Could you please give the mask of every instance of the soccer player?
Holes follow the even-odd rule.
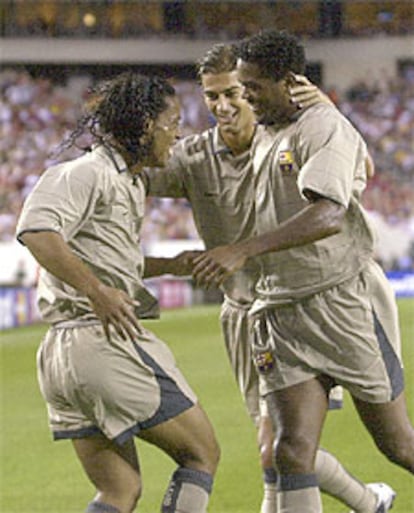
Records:
[[[42,267],[38,292],[40,310],[44,320],[52,324],[38,350],[38,376],[42,393],[47,404],[50,426],[55,439],[71,439],[77,455],[90,481],[96,488],[96,495],[87,508],[87,513],[129,513],[134,510],[141,491],[141,474],[133,435],[157,446],[172,458],[178,465],[166,492],[161,511],[165,513],[205,513],[219,457],[219,450],[211,424],[179,369],[168,347],[140,324],[138,319],[156,315],[157,302],[144,287],[142,279],[143,259],[139,244],[140,232],[145,206],[145,193],[142,178],[143,166],[164,166],[177,135],[180,113],[179,103],[173,87],[163,79],[126,73],[106,82],[99,90],[99,102],[89,102],[87,111],[69,140],[69,146],[76,143],[77,136],[90,133],[95,143],[91,151],[74,160],[49,168],[41,177],[24,205],[17,228],[18,239],[27,246]]]
[[[266,31],[242,41],[239,46],[238,77],[244,88],[243,96],[249,102],[260,124],[253,145],[255,235],[247,240],[212,249],[197,258],[194,275],[198,282],[220,284],[226,281],[253,258],[261,264],[261,274],[255,293],[256,299],[252,308],[254,341],[254,356],[271,416],[277,421],[278,433],[274,453],[279,476],[279,509],[285,513],[316,513],[322,510],[314,462],[328,403],[328,390],[337,383],[348,389],[360,416],[380,450],[391,460],[410,472],[414,472],[414,431],[406,411],[396,302],[391,289],[382,271],[373,259],[373,236],[360,203],[360,196],[366,184],[366,144],[353,126],[333,106],[323,103],[299,111],[289,101],[289,89],[294,83],[295,74],[303,72],[305,63],[304,49],[297,39],[286,32]],[[388,511],[392,504],[393,493],[383,493],[374,507],[376,512]]]
[[[206,105],[217,120],[217,126],[199,134],[189,136],[179,142],[176,146],[168,163],[164,168],[149,170],[147,177],[149,194],[155,196],[186,197],[191,203],[197,229],[207,248],[237,242],[253,235],[255,221],[254,178],[250,150],[256,130],[254,114],[248,104],[242,97],[242,89],[237,77],[235,52],[231,45],[218,44],[212,47],[197,65]],[[258,442],[264,481],[264,490],[261,513],[276,513],[276,487],[277,475],[273,465],[272,447],[274,435],[271,420],[268,415],[265,402],[260,400],[258,375],[252,359],[250,344],[251,330],[248,313],[254,299],[254,287],[259,275],[259,266],[251,259],[245,266],[221,285],[225,297],[221,310],[221,322],[225,345],[233,371],[250,415],[258,430]],[[378,500],[376,491],[386,489],[392,494],[388,486],[376,484],[373,490],[352,478],[332,455],[322,450],[317,453],[316,465],[319,482],[323,490],[343,501],[360,513],[373,513]],[[298,77],[292,84],[291,92],[295,95],[295,111],[298,103],[303,107],[321,99],[315,95],[316,88]],[[173,274],[181,274],[177,266],[165,259],[148,259],[145,264],[150,274],[160,274],[167,271]],[[367,172],[372,173],[372,165]]]

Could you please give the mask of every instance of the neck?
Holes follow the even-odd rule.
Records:
[[[245,130],[235,133],[228,132],[219,130],[220,135],[227,147],[229,148],[233,155],[238,155],[246,151],[250,148],[256,129],[256,124],[248,125]]]
[[[290,106],[284,113],[284,115],[281,115],[276,119],[273,122],[274,125],[278,125],[283,126],[289,124],[296,119],[297,116],[300,115],[300,111],[298,110],[296,106]]]
[[[129,172],[134,175],[139,173],[142,171],[143,165],[141,162],[134,162],[134,159],[132,158],[130,153],[121,145],[115,142],[111,144],[122,157],[127,165]]]
[[[143,166],[143,164],[141,163],[137,163],[130,165],[128,163],[128,167],[129,171],[132,175],[136,175],[142,172]]]

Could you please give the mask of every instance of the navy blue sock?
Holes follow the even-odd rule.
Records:
[[[293,491],[306,488],[313,487],[318,487],[318,482],[317,478],[315,474],[281,474],[279,480],[278,487],[279,491]]]
[[[278,474],[276,470],[272,467],[264,469],[263,474],[263,481],[268,484],[273,484],[277,483]]]
[[[119,509],[109,504],[97,501],[90,502],[86,510],[86,513],[120,513]]]

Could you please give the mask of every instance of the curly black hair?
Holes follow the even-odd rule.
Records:
[[[78,122],[75,129],[62,144],[61,148],[68,148],[76,143],[77,139],[82,135],[89,133],[93,141],[107,145],[112,138],[127,151],[132,162],[139,162],[147,155],[151,147],[151,140],[146,143],[140,142],[140,138],[145,135],[149,120],[154,120],[167,107],[166,100],[167,96],[175,96],[176,92],[172,85],[165,79],[154,76],[146,76],[132,72],[127,72],[98,84],[91,90],[85,105],[85,113]]]
[[[261,70],[263,77],[270,78],[276,81],[281,80],[288,72],[292,72],[300,74],[304,74],[306,64],[304,47],[295,36],[283,30],[281,31],[269,29],[242,40],[238,43],[236,49],[238,57],[243,61],[257,65]]]
[[[197,70],[199,79],[201,79],[202,75],[210,73],[215,74],[230,72],[234,71],[236,69],[237,61],[237,56],[235,44],[225,44],[219,43],[212,46],[197,63]]]

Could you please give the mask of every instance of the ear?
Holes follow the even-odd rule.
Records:
[[[145,121],[145,125],[144,134],[139,138],[140,143],[145,145],[147,143],[151,140],[153,135],[155,124],[155,120],[153,119],[148,119]]]
[[[147,119],[145,123],[145,133],[149,135],[152,135],[155,125],[155,120],[153,119]]]

